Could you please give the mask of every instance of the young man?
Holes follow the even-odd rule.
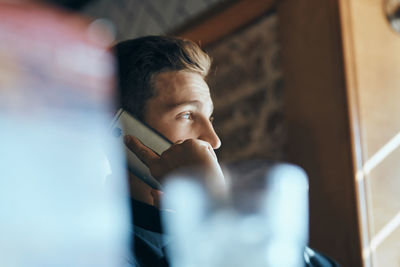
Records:
[[[115,47],[118,63],[119,84],[121,104],[123,108],[153,128],[175,144],[160,156],[142,144],[135,137],[125,136],[125,143],[149,168],[153,176],[161,181],[165,175],[174,170],[182,167],[199,166],[214,173],[215,186],[224,187],[223,177],[214,150],[220,148],[221,142],[214,130],[212,123],[213,103],[210,96],[209,88],[205,80],[208,74],[211,62],[209,57],[195,44],[191,41],[168,37],[152,36],[122,42]],[[162,266],[167,265],[164,254],[163,248],[158,206],[162,192],[154,189],[129,172],[130,187],[132,198],[132,207],[134,220],[136,264],[140,266]]]
[[[118,62],[119,83],[121,106],[129,112],[152,127],[174,143],[171,148],[159,156],[142,144],[135,138],[129,136],[125,138],[125,144],[144,162],[148,165],[153,176],[162,181],[163,177],[170,172],[181,167],[200,166],[214,174],[212,186],[223,190],[224,185],[223,176],[214,151],[221,146],[221,142],[214,130],[212,123],[213,103],[211,99],[209,89],[205,80],[208,74],[211,62],[209,57],[193,42],[177,38],[157,36],[149,36],[119,43],[115,48]],[[134,244],[135,256],[132,262],[137,266],[168,266],[164,250],[167,243],[163,238],[163,234],[160,222],[160,213],[165,212],[158,209],[161,192],[153,189],[132,174],[129,174],[132,198],[132,207],[134,223]],[[332,261],[306,247],[304,255],[307,266],[336,266]]]
[[[221,142],[214,130],[212,123],[213,103],[211,99],[209,89],[205,81],[210,65],[210,59],[196,44],[185,40],[154,36],[141,38],[121,43],[116,46],[119,67],[121,106],[170,140],[174,145],[159,157],[154,152],[143,145],[136,138],[127,136],[125,140],[126,145],[148,165],[153,176],[161,180],[166,174],[175,169],[188,166],[199,165],[220,172],[214,149],[220,148]],[[159,192],[157,192],[132,174],[130,174],[131,190],[133,198],[150,205],[157,204]]]

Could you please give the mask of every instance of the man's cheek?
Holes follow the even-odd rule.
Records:
[[[187,127],[182,127],[182,125],[173,125],[175,126],[171,127],[169,132],[168,133],[168,137],[166,134],[165,138],[166,137],[171,141],[175,143],[175,142],[179,141],[183,141],[187,139],[196,138],[191,132],[191,130]]]
[[[175,121],[160,121],[157,123],[149,124],[150,126],[165,137],[172,142],[176,142],[174,141],[177,137],[176,135],[179,131],[176,130],[176,124],[173,122]]]
[[[183,136],[181,129],[175,125],[171,124],[170,123],[169,127],[164,128],[164,130],[159,132],[162,134],[169,140],[174,143],[180,140],[184,140],[185,139],[181,137]]]

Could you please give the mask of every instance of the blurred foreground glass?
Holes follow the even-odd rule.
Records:
[[[254,161],[235,164],[226,168],[226,173],[231,179],[231,193],[229,198],[216,198],[207,193],[206,189],[198,183],[199,179],[192,178],[199,174],[187,173],[182,173],[171,176],[165,187],[164,209],[174,211],[170,213],[164,213],[163,222],[171,241],[168,248],[172,267],[222,266],[283,267],[304,267],[304,252],[308,239],[308,183],[306,175],[301,169],[293,165],[270,163],[263,161]]]
[[[111,169],[105,157],[104,148],[119,162],[123,163],[122,152],[107,132],[114,98],[113,81],[113,57],[106,49],[110,39],[101,29],[74,15],[40,6],[0,4],[0,190],[0,266],[41,266],[119,266],[128,257],[130,217],[128,211],[128,196],[123,166],[114,166],[112,180],[106,178]]]

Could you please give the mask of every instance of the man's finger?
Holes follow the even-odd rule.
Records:
[[[133,136],[128,135],[124,135],[124,142],[127,147],[144,163],[148,166],[149,166],[156,161],[158,161],[160,157],[153,151],[142,143],[141,144],[140,140]]]
[[[211,145],[207,142],[199,139],[200,140],[197,140],[195,141],[202,145],[206,147],[207,147],[208,150],[215,159],[217,159],[217,157],[214,150]]]

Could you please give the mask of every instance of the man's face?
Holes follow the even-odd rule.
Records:
[[[162,134],[172,142],[183,141],[187,139],[199,139],[207,142],[215,149],[220,148],[221,142],[214,130],[212,123],[213,103],[210,96],[209,88],[205,81],[199,74],[181,71],[175,71],[171,72],[165,72],[158,74],[155,78],[155,96],[148,100],[145,110],[144,119],[147,124]]]

